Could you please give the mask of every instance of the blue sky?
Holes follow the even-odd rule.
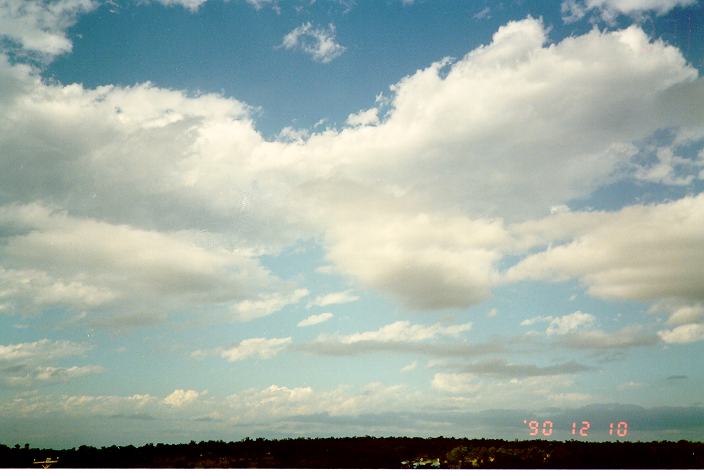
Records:
[[[0,442],[55,446],[242,438],[246,436],[427,435],[528,438],[527,419],[554,420],[554,438],[568,438],[571,421],[592,420],[591,440],[619,438],[607,433],[609,422],[629,421],[629,440],[703,439],[704,381],[699,367],[704,345],[704,91],[704,4],[690,0],[566,0],[559,2],[169,0],[147,1],[0,1],[0,393]]]

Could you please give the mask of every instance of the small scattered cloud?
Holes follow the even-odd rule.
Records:
[[[413,371],[414,370],[417,368],[417,361],[413,361],[400,369],[400,372],[404,373]]]
[[[307,22],[294,29],[285,35],[280,46],[287,50],[301,51],[311,56],[316,61],[322,63],[328,63],[340,56],[344,52],[346,48],[337,42],[335,37],[336,33],[335,28],[333,24],[329,24],[327,28],[315,27],[309,22]]]
[[[545,332],[547,336],[556,335],[563,335],[573,333],[580,329],[589,328],[594,326],[596,322],[596,318],[592,315],[577,311],[571,314],[555,317],[553,316],[539,317],[523,320],[521,323],[522,326],[528,326],[533,325],[538,322],[549,322],[548,326]]]
[[[297,327],[304,327],[316,325],[327,321],[333,317],[333,313],[326,312],[325,313],[315,314],[308,317],[300,321],[297,325]]]
[[[288,347],[292,341],[291,337],[284,338],[252,338],[243,340],[234,346],[209,352],[211,354],[215,353],[226,360],[234,362],[250,358],[270,359]],[[200,353],[196,353],[194,356],[198,357],[203,355],[202,350]]]
[[[298,302],[309,294],[309,290],[301,288],[287,294],[277,293],[273,294],[263,295],[255,299],[244,300],[233,305],[232,309],[235,320],[248,321],[267,316],[279,311],[285,307],[294,304]]]
[[[487,6],[477,12],[471,17],[476,20],[481,20],[490,19],[491,17],[491,11],[490,7]]]
[[[194,13],[208,0],[153,0],[165,6],[179,6],[184,8]],[[248,4],[249,3],[254,0],[248,0]]]
[[[196,401],[200,397],[208,393],[206,391],[199,392],[195,390],[189,389],[175,389],[172,393],[168,395],[163,399],[163,403],[167,405],[172,407],[179,408],[190,404]]]
[[[351,290],[347,290],[343,291],[330,293],[317,297],[307,304],[306,308],[317,307],[324,307],[332,305],[348,303],[357,301],[360,298]]]
[[[678,7],[685,7],[695,4],[697,0],[564,0],[561,5],[562,18],[565,23],[573,23],[583,18],[588,12],[593,11],[597,14],[600,19],[608,23],[613,23],[619,15],[624,15],[638,18],[649,12],[653,12],[659,15],[663,15]]]
[[[447,326],[437,323],[432,325],[412,324],[408,321],[396,321],[377,330],[358,333],[342,336],[336,338],[341,344],[353,344],[367,342],[416,342],[433,338],[439,336],[457,336],[471,330],[471,323],[462,324]]]

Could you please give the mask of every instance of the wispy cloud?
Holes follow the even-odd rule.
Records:
[[[333,317],[333,313],[326,312],[325,313],[315,314],[308,317],[300,321],[297,325],[297,327],[305,327],[319,324],[327,321]]]
[[[347,290],[343,291],[330,293],[317,297],[307,304],[306,308],[317,307],[324,307],[332,305],[348,303],[357,301],[360,298],[351,290]]]
[[[292,341],[291,337],[283,338],[253,338],[245,339],[235,345],[226,348],[220,347],[212,349],[192,351],[191,356],[195,358],[201,358],[211,355],[215,355],[231,362],[235,362],[251,358],[270,359],[288,347]]]

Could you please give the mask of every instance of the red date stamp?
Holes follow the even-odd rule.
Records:
[[[523,420],[523,424],[528,426],[530,436],[552,436],[555,426],[552,420]],[[628,436],[629,430],[629,426],[627,421],[609,422],[608,434],[612,436],[623,437]],[[571,425],[571,434],[576,436],[585,437],[589,437],[589,432],[592,427],[591,422],[587,420],[583,420],[580,422],[573,421]]]

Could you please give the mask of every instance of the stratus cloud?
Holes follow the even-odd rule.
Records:
[[[476,353],[496,351],[492,345],[464,346],[457,347],[445,342],[441,345],[436,342],[439,337],[447,337],[458,338],[471,329],[471,323],[448,325],[437,323],[430,325],[412,324],[408,321],[397,321],[375,330],[344,335],[334,334],[321,334],[314,341],[298,346],[303,350],[309,352],[330,355],[345,355],[369,352],[387,351],[433,353],[448,355],[469,355]]]
[[[346,48],[338,43],[335,38],[335,29],[334,25],[330,24],[327,29],[313,26],[309,21],[295,28],[284,36],[281,46],[288,50],[299,50],[310,55],[316,61],[322,63],[328,63],[342,54]]]
[[[560,364],[550,365],[542,367],[532,364],[519,364],[511,363],[503,359],[492,359],[461,366],[465,373],[476,375],[486,375],[494,377],[507,378],[520,378],[567,374],[571,374],[590,370],[590,367],[572,361]]]
[[[71,51],[73,45],[66,35],[66,31],[75,23],[79,15],[90,11],[98,6],[98,2],[94,0],[21,0],[0,0],[0,38],[5,38],[14,42],[24,51],[44,55],[49,58]]]
[[[39,383],[57,383],[105,371],[102,367],[96,365],[61,367],[54,366],[55,362],[69,357],[82,356],[92,348],[89,344],[67,341],[53,341],[46,339],[36,341],[14,344],[0,345],[0,384],[12,386],[26,386]]]
[[[8,294],[0,300],[3,307],[10,308],[25,304],[30,311],[39,311],[48,306],[62,304],[81,309],[88,309],[105,304],[131,308],[145,302],[157,300],[159,307],[177,301],[216,303],[239,300],[250,294],[254,287],[265,285],[269,279],[268,274],[245,254],[222,249],[206,249],[184,234],[163,233],[69,216],[66,212],[33,204],[20,206],[14,205],[0,207],[0,226],[10,230],[0,248],[0,279],[22,277],[21,284],[10,286]]]

